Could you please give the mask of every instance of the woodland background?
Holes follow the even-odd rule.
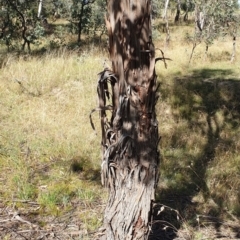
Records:
[[[99,117],[97,113],[93,115],[96,131],[91,128],[89,117],[91,110],[97,106],[97,74],[106,66],[111,65],[108,60],[108,45],[104,19],[107,4],[102,0],[90,1],[43,1],[41,14],[38,18],[39,2],[33,1],[15,1],[1,0],[0,21],[0,187],[0,239],[95,239],[95,235],[102,222],[102,214],[107,198],[107,191],[100,185],[100,134]],[[240,119],[240,106],[239,21],[239,9],[236,1],[170,1],[166,7],[166,1],[155,1],[153,3],[153,41],[160,58],[162,49],[165,57],[172,60],[156,63],[156,69],[160,86],[160,97],[157,108],[161,141],[159,146],[161,155],[160,176],[152,224],[153,232],[159,229],[157,239],[240,239]],[[196,24],[196,6],[200,6],[206,17],[201,32]],[[179,18],[176,19],[179,2],[181,7]]]

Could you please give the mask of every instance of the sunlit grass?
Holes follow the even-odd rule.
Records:
[[[102,70],[103,59],[93,54],[84,54],[70,53],[65,50],[39,57],[18,58],[10,55],[4,62],[4,66],[1,70],[0,101],[0,166],[1,170],[0,185],[1,201],[11,202],[21,200],[36,201],[40,207],[39,214],[60,215],[72,208],[73,202],[79,201],[79,212],[86,211],[94,201],[98,206],[106,198],[99,184],[97,190],[95,181],[99,181],[100,149],[100,138],[93,130],[89,122],[89,112],[97,106],[96,88],[97,82],[97,73]],[[93,224],[90,229],[99,226],[99,220],[89,216]],[[98,126],[98,114],[93,116],[96,128]],[[86,219],[82,218],[82,222],[86,223]],[[76,169],[76,162],[80,167]]]
[[[40,207],[39,214],[61,215],[63,212],[78,206],[79,217],[89,231],[97,229],[101,224],[101,217],[95,207],[106,200],[107,195],[100,185],[100,133],[98,112],[92,115],[97,131],[93,131],[89,122],[89,114],[97,105],[97,73],[102,70],[105,56],[93,47],[80,53],[62,50],[36,57],[29,55],[19,57],[9,54],[4,58],[0,72],[0,187],[1,201],[27,200],[36,201]],[[156,69],[160,86],[160,97],[157,107],[160,135],[162,136],[160,144],[161,154],[161,175],[159,183],[158,200],[167,201],[170,196],[177,196],[172,207],[181,209],[179,198],[185,196],[190,197],[197,206],[184,224],[192,225],[197,214],[203,213],[219,217],[233,215],[240,216],[239,189],[240,183],[239,172],[240,160],[239,156],[240,144],[239,88],[240,70],[238,62],[239,49],[234,63],[230,63],[232,47],[231,39],[221,39],[210,47],[207,60],[204,53],[205,49],[203,44],[197,47],[190,65],[188,64],[192,45],[185,40],[185,35],[190,28],[185,26],[180,37],[178,30],[173,31],[170,44],[168,48],[163,45],[164,33],[160,34],[155,46],[164,50],[165,56],[173,60],[167,61],[168,69],[164,68],[163,62],[157,62]],[[198,239],[202,236],[197,233],[194,239]],[[184,208],[184,212],[190,211]],[[160,55],[160,51],[155,52]]]
[[[157,107],[161,140],[160,144],[161,158],[159,189],[157,196],[159,201],[179,210],[183,217],[181,229],[193,239],[199,239],[208,236],[208,227],[211,223],[204,225],[202,219],[197,222],[197,214],[226,221],[240,217],[239,189],[240,183],[239,173],[240,119],[239,91],[240,83],[239,50],[237,50],[235,62],[230,62],[232,51],[232,38],[220,39],[210,46],[206,58],[204,44],[198,45],[189,64],[189,59],[192,49],[192,45],[184,40],[184,34],[179,36],[179,31],[172,31],[170,46],[166,48],[163,42],[165,37],[161,36],[161,41],[157,41],[155,46],[164,50],[164,56],[173,59],[167,62],[167,70],[162,62],[157,62],[156,68],[160,84],[160,99]],[[187,198],[191,201],[190,205],[185,205]],[[190,27],[186,27],[182,32],[188,32]]]

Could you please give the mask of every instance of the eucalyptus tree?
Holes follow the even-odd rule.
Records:
[[[39,0],[38,9],[37,17],[40,18],[41,17],[43,2],[43,0]]]
[[[23,41],[22,45],[22,49],[24,51],[26,44],[29,52],[31,49],[29,45],[35,43],[39,36],[43,35],[43,30],[39,24],[37,24],[37,3],[33,0],[23,0],[19,1],[9,0],[0,1],[2,11],[0,12],[6,16],[6,18],[4,18],[1,37],[5,39],[5,42],[8,47],[12,44],[14,40]]]
[[[176,9],[177,7],[176,13],[175,20],[174,18],[175,23],[178,22],[179,22],[180,18],[181,8],[181,4],[180,0],[177,0]]]
[[[166,45],[167,46],[168,46],[170,39],[170,31],[168,18],[168,14],[169,0],[165,0],[165,2],[163,14],[163,19],[165,24],[166,34],[167,32],[166,43],[165,41]]]
[[[91,6],[94,2],[96,0],[72,0],[71,11],[71,21],[73,24],[76,23],[78,31],[78,33],[77,42],[80,43],[81,41],[81,36],[83,29],[87,27],[90,21],[92,9],[92,6]]]
[[[184,0],[186,1],[182,1],[181,4],[181,10],[185,11],[184,12],[184,21],[188,21],[188,16],[189,12],[193,12],[195,8],[195,5],[194,0]]]
[[[89,23],[90,27],[90,31],[89,32],[95,37],[99,37],[101,41],[101,39],[102,35],[106,33],[106,29],[104,15],[105,17],[107,9],[106,6],[106,2],[102,0],[96,0],[92,6],[92,12],[91,17]]]
[[[152,18],[155,19],[160,18],[161,16],[161,10],[163,9],[164,5],[163,1],[155,0],[150,1],[152,2]]]
[[[1,42],[4,43],[7,47],[9,51],[12,43],[13,29],[12,25],[13,23],[11,19],[11,14],[9,10],[8,6],[5,1],[0,1],[0,44]]]
[[[52,18],[55,22],[57,19],[70,20],[71,15],[73,8],[72,6],[77,3],[81,3],[81,1],[67,0],[42,0],[43,4],[43,16],[48,18]]]
[[[238,21],[236,17],[236,5],[235,1],[223,0],[212,0],[208,1],[202,0],[195,0],[195,30],[194,35],[192,39],[193,44],[192,51],[189,62],[191,61],[196,46],[202,42],[204,42],[206,46],[206,52],[205,50],[206,55],[210,44],[212,44],[214,40],[221,36],[228,34],[229,32],[233,32],[237,30]]]
[[[193,12],[195,8],[195,5],[194,0],[174,0],[175,4],[176,11],[175,20],[174,18],[175,23],[179,22],[180,20],[181,11],[185,12],[183,13],[184,15],[183,20],[186,21],[188,20],[188,16],[189,12]],[[173,2],[171,2],[172,4],[173,6]]]
[[[152,203],[155,196],[155,191],[158,180],[159,156],[158,145],[159,141],[158,124],[156,117],[155,108],[158,96],[157,92],[158,88],[155,70],[155,62],[161,58],[155,58],[155,48],[152,41],[151,20],[151,2],[148,0],[132,0],[131,2],[127,0],[108,0],[108,12],[105,19],[109,38],[109,56],[112,64],[111,69],[107,68],[99,73],[98,86],[99,106],[96,110],[100,110],[102,137],[102,167],[101,174],[102,184],[109,189],[109,196],[104,215],[103,226],[99,235],[99,239],[117,240],[120,239],[146,239],[149,233],[149,224],[151,213]]]

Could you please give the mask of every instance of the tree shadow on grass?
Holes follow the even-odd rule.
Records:
[[[206,215],[213,219],[216,232],[220,231],[222,214],[226,205],[224,197],[214,193],[214,189],[210,191],[207,182],[207,171],[212,161],[216,161],[218,157],[217,152],[220,147],[222,152],[227,151],[234,148],[234,140],[231,133],[239,131],[240,127],[240,79],[229,79],[228,76],[232,74],[232,70],[205,69],[193,71],[190,75],[181,77],[175,77],[172,88],[170,88],[162,82],[161,89],[162,97],[163,101],[170,102],[174,120],[178,126],[172,126],[174,130],[171,139],[170,146],[165,146],[166,150],[162,157],[163,161],[161,168],[162,176],[159,181],[171,182],[167,186],[159,188],[157,201],[162,204],[155,204],[153,222],[153,230],[149,239],[156,239],[157,234],[162,231],[162,239],[175,239],[177,236],[177,230],[181,227],[181,223],[185,221],[193,227],[199,224],[197,216],[203,214],[199,209],[199,204],[193,198],[200,193],[205,203],[210,200],[214,202],[214,205],[208,208]],[[196,141],[192,140],[192,146],[190,139],[193,134],[199,134],[199,146]],[[239,238],[240,227],[232,227],[232,231],[235,232],[235,237]],[[179,121],[185,122],[184,127],[179,127]],[[189,135],[184,142],[182,138],[187,134]],[[198,150],[197,152],[191,151],[195,146]]]
[[[70,166],[70,171],[77,174],[80,174],[80,177],[85,180],[92,181],[93,181],[100,185],[101,181],[101,178],[100,169],[98,169],[94,168],[87,158],[85,159],[81,157],[77,156],[69,160],[71,161]]]
[[[49,178],[49,174],[50,176],[53,169],[57,169],[61,168],[64,169],[64,173],[69,174],[73,174],[78,175],[79,179],[87,181],[92,181],[100,185],[101,183],[101,179],[100,170],[99,168],[95,168],[88,158],[83,156],[76,156],[70,159],[65,159],[59,156],[60,157],[52,157],[51,161],[45,164],[39,164],[39,165],[33,173],[33,177],[37,175],[42,177],[45,178]]]

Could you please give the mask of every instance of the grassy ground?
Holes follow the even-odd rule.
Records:
[[[100,185],[99,175],[100,153],[100,138],[91,128],[89,121],[89,111],[97,105],[96,90],[97,73],[101,70],[103,60],[92,53],[85,55],[61,51],[56,54],[50,54],[36,58],[18,59],[11,55],[6,57],[4,65],[1,70],[0,111],[1,118],[0,123],[0,201],[4,204],[18,208],[24,208],[28,202],[35,202],[39,207],[35,214],[55,216],[61,215],[77,207],[83,228],[88,230],[92,230],[100,226],[101,218],[97,208],[106,200],[106,195]],[[94,119],[97,125],[98,120],[97,113]]]
[[[102,70],[106,54],[95,47],[91,46],[79,52],[63,50],[52,53],[46,53],[40,56],[17,56],[11,53],[3,57],[0,73],[0,204],[1,209],[0,236],[4,239],[24,239],[23,235],[32,237],[26,239],[38,239],[40,233],[48,239],[94,239],[91,234],[101,225],[102,211],[108,194],[101,186],[99,177],[101,156],[100,151],[100,134],[98,113],[93,116],[97,129],[97,134],[91,128],[89,121],[89,114],[97,105],[96,85],[98,72]],[[161,174],[157,194],[155,225],[159,223],[166,229],[177,229],[179,239],[214,239],[218,236],[239,237],[240,197],[240,80],[239,50],[234,63],[230,63],[232,47],[231,39],[221,39],[209,48],[208,59],[204,53],[204,45],[199,45],[194,53],[192,62],[188,64],[192,45],[186,41],[186,35],[192,30],[187,26],[180,29],[172,28],[170,45],[165,47],[165,33],[157,32],[155,42],[156,47],[164,50],[165,56],[171,58],[166,69],[161,61],[156,64],[161,96],[157,108],[160,133],[162,137],[160,145],[161,153]],[[173,239],[176,234],[172,234],[168,239]]]
[[[205,49],[203,44],[197,47],[190,65],[189,60],[192,44],[187,44],[184,40],[189,28],[185,27],[179,37],[173,30],[171,43],[167,49],[164,44],[164,35],[161,41],[157,42],[156,46],[165,49],[165,56],[170,57],[174,61],[168,61],[168,69],[163,69],[161,65],[157,65],[157,70],[159,77],[161,97],[158,107],[159,124],[162,137],[160,148],[162,158],[158,197],[159,202],[179,211],[183,222],[181,228],[188,231],[190,239],[215,239],[218,237],[209,232],[219,232],[219,239],[225,235],[227,239],[239,237],[240,227],[238,219],[240,215],[240,159],[239,155],[240,145],[240,77],[239,56],[232,65],[230,62],[232,47],[231,39],[220,39],[210,47],[207,59],[204,53]],[[167,217],[168,222],[175,222],[172,218],[176,213],[174,212]],[[227,221],[233,221],[236,225],[228,225]],[[225,228],[232,229],[232,236]],[[221,233],[221,226],[224,233]]]

